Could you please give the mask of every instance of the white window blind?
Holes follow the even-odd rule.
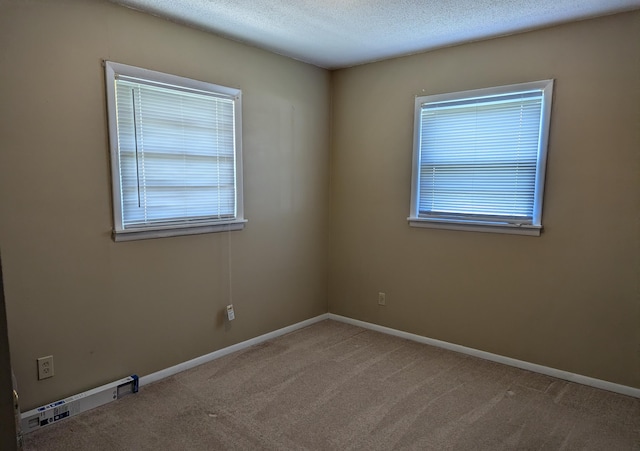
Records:
[[[446,222],[503,225],[511,227],[539,227],[546,146],[550,92],[544,89],[551,81],[500,88],[476,91],[447,95],[418,98],[416,105],[416,146],[414,158],[414,188],[411,219],[418,219]]]
[[[115,72],[113,76],[116,138],[115,161],[118,168],[114,177],[118,190],[114,192],[114,202],[118,202],[115,217],[115,234],[141,230],[186,228],[219,224],[236,221],[238,217],[237,125],[237,95],[173,83]],[[166,76],[173,82],[184,80],[180,77]],[[158,74],[153,72],[141,70],[145,73]],[[216,85],[205,84],[205,88]]]

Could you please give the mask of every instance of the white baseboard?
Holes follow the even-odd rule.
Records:
[[[640,389],[565,371],[499,355],[443,341],[422,336],[330,313],[326,313],[315,317],[233,345],[139,378],[139,386],[143,386],[222,357],[232,353],[311,325],[324,320],[329,319],[353,325],[390,335],[472,356],[569,381],[633,397],[640,398]]]
[[[465,354],[491,361],[519,368],[569,381],[629,396],[637,398],[640,398],[640,389],[573,373],[507,357],[475,349],[406,332],[346,317],[329,313],[328,318],[334,320],[417,342]]]
[[[315,317],[259,336],[227,347],[210,353],[176,365],[150,374],[139,378],[139,386],[143,386],[211,361],[232,353],[297,330],[329,318],[329,314],[327,313]]]

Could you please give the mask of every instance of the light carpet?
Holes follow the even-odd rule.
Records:
[[[219,359],[141,388],[139,393],[26,435],[25,450],[324,450],[540,450],[640,450],[640,400],[367,330],[335,321],[327,320]]]

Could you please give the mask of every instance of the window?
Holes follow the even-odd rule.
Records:
[[[414,147],[411,204],[409,222],[411,226],[536,235],[540,234],[546,155],[552,97],[553,79],[536,82],[446,94],[417,97],[415,103]]]
[[[241,118],[241,94],[240,90],[111,62],[105,62],[113,193],[114,239],[118,241],[241,229],[244,225],[242,195]]]

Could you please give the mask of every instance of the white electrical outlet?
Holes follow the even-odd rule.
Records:
[[[378,305],[386,305],[386,294],[383,292],[379,292],[378,295]]]
[[[235,319],[235,315],[233,305],[231,304],[226,307],[227,313],[227,317],[229,321],[231,321]]]
[[[38,375],[38,380],[49,378],[54,376],[54,372],[53,357],[51,354],[50,356],[42,357],[37,359]]]

